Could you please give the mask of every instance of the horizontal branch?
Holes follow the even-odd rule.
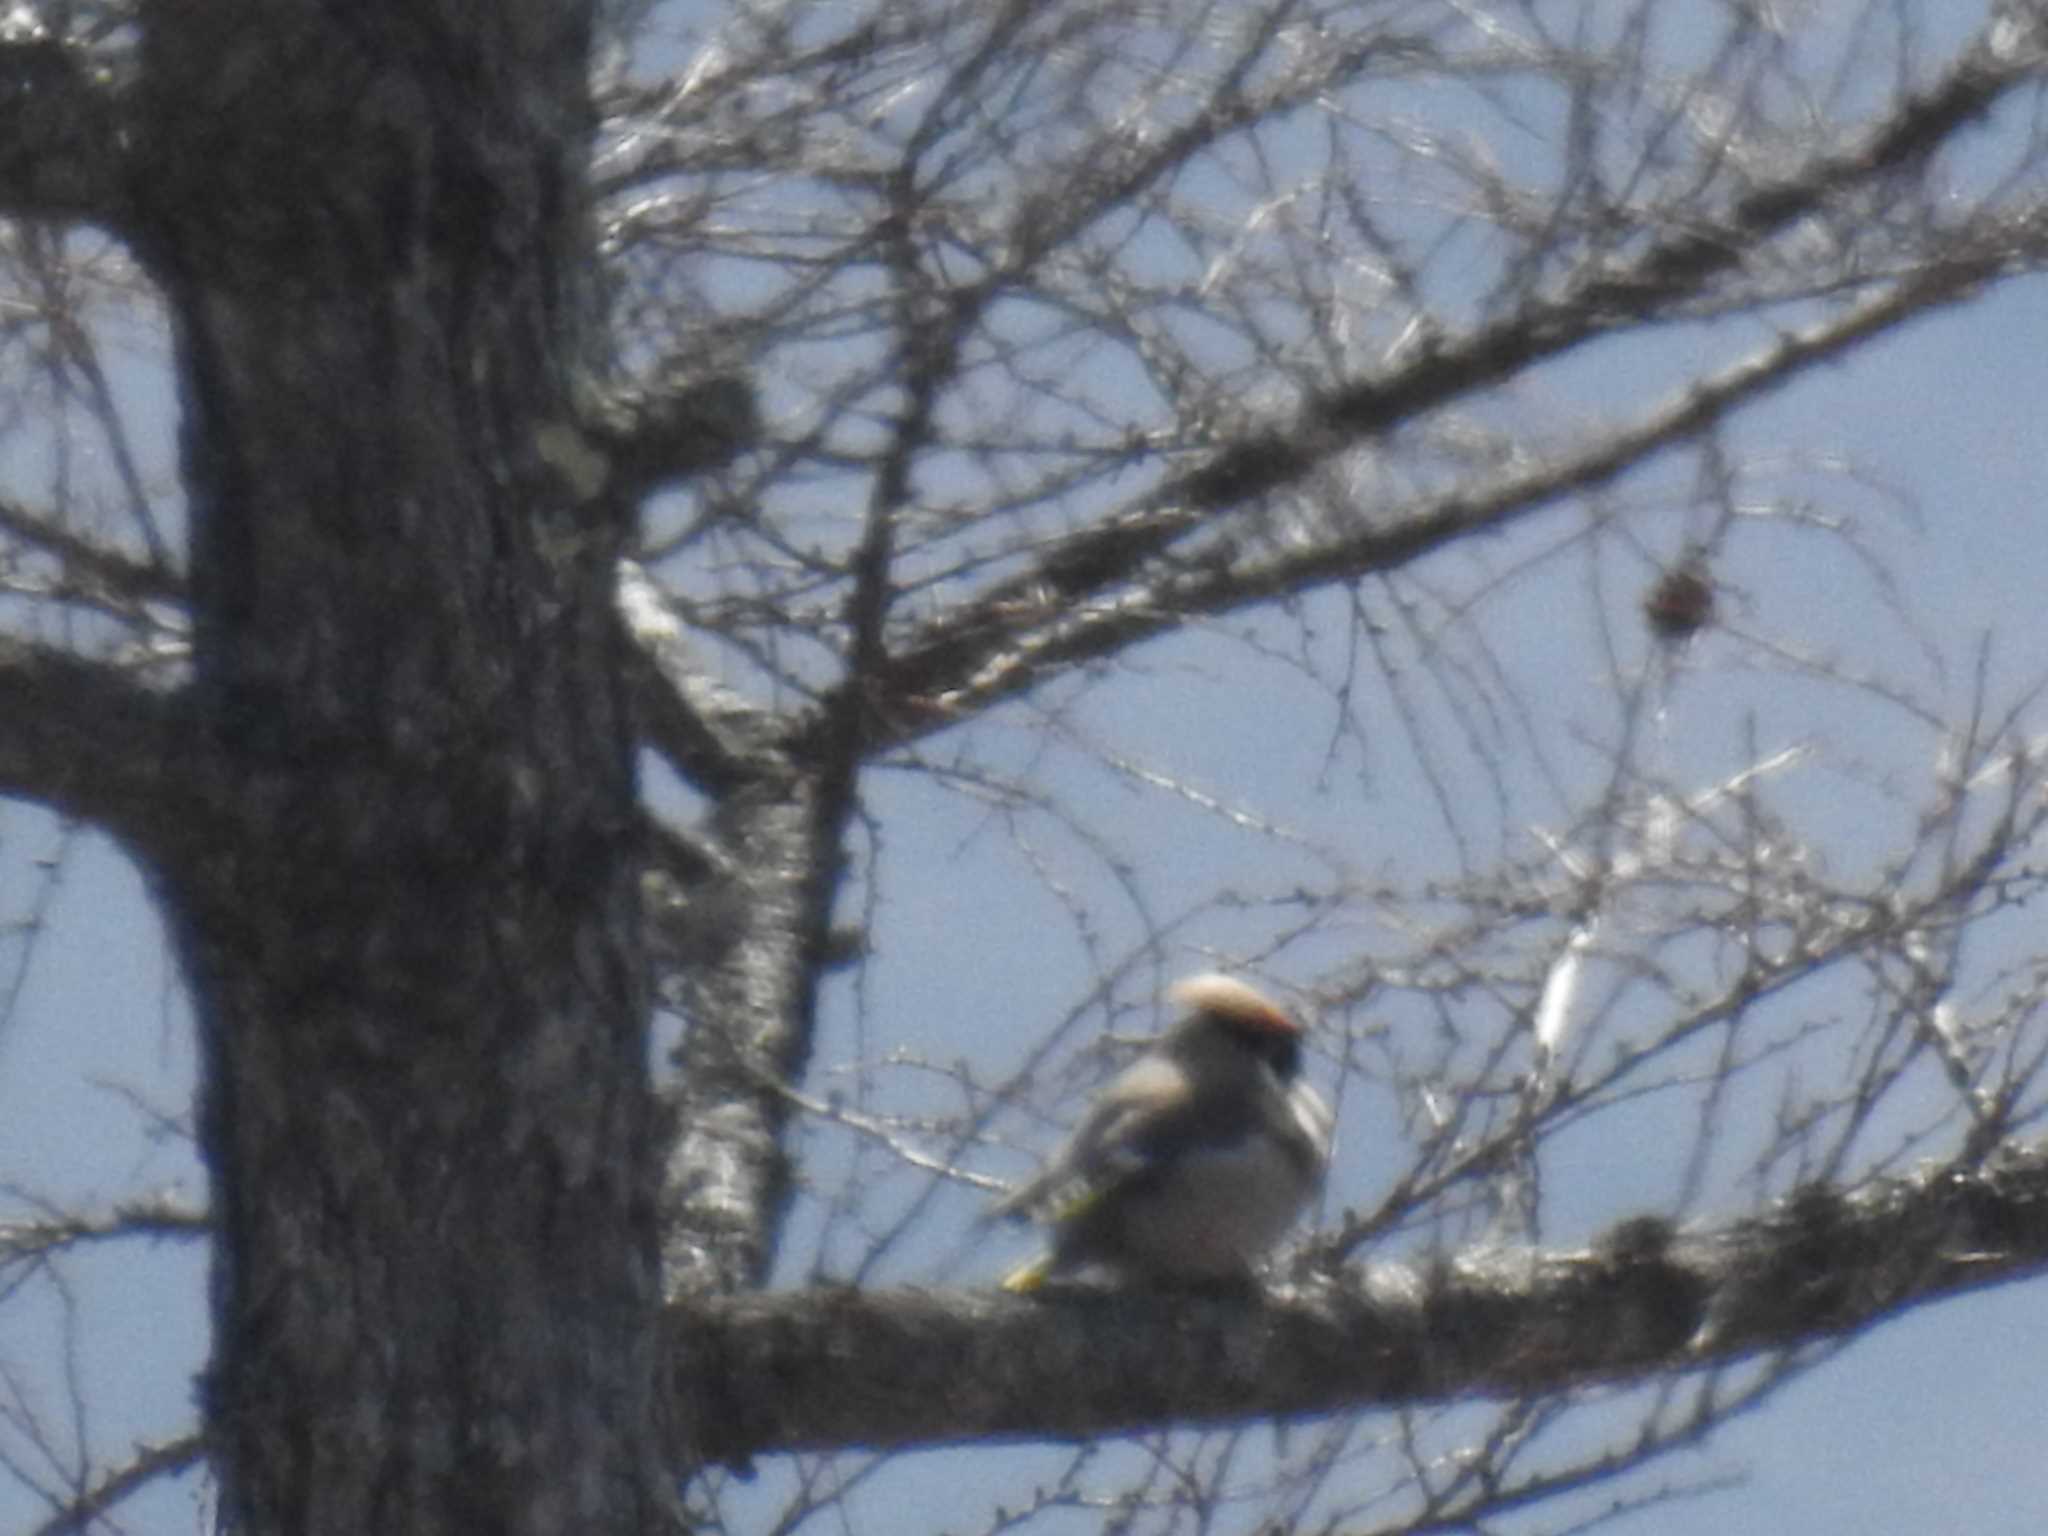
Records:
[[[204,768],[176,696],[151,689],[119,666],[17,638],[0,637],[0,759],[0,793],[21,797],[96,824],[139,846],[161,845],[199,835],[193,814],[205,799]]]
[[[1193,1424],[1560,1391],[1589,1383],[1623,1383],[1849,1336],[1915,1305],[2048,1270],[2048,1148],[2036,1148],[1991,1172],[1938,1169],[1852,1193],[1805,1192],[1760,1217],[1681,1236],[1656,1219],[1628,1222],[1594,1252],[1453,1259],[1427,1275],[1387,1265],[1274,1298],[1072,1289],[1025,1301],[990,1292],[818,1290],[703,1300],[675,1309],[671,1368],[678,1392],[708,1408],[696,1416],[701,1444],[674,1448],[678,1460],[742,1463],[761,1453],[828,1448],[890,1449],[979,1439],[1075,1439]]]
[[[0,1222],[0,1266],[26,1259],[43,1259],[58,1251],[110,1241],[140,1239],[198,1239],[212,1235],[211,1217],[205,1210],[165,1198],[150,1198],[127,1203],[101,1215],[54,1215],[47,1218],[18,1222]]]

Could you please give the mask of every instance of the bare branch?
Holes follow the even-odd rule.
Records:
[[[678,771],[703,790],[715,793],[733,789],[759,775],[758,758],[765,744],[765,723],[757,711],[710,676],[685,635],[685,626],[662,591],[636,562],[621,562],[618,573],[617,608],[633,649],[628,664],[634,685],[640,728]]]
[[[609,462],[609,489],[626,500],[636,500],[669,484],[723,466],[754,443],[761,427],[754,392],[748,380],[736,375],[721,375],[666,387],[632,390],[607,399],[591,426]]]
[[[1846,1195],[1814,1189],[1759,1217],[1678,1237],[1662,1221],[1626,1222],[1600,1250],[1571,1254],[1478,1255],[1417,1278],[1387,1267],[1268,1299],[1073,1290],[1036,1304],[985,1293],[831,1291],[729,1298],[676,1308],[673,1369],[730,1409],[678,1455],[738,1463],[760,1453],[823,1446],[883,1448],[1011,1436],[1078,1438],[1189,1424],[1560,1390],[1592,1382],[1616,1383],[1838,1340],[1905,1309],[1963,1291],[2028,1278],[2048,1267],[2048,1150],[2039,1147],[1993,1171],[1936,1169]]]
[[[53,1215],[47,1219],[25,1222],[0,1222],[0,1265],[29,1258],[43,1258],[62,1250],[115,1240],[204,1237],[211,1231],[211,1220],[207,1212],[169,1198],[130,1201],[99,1217]]]
[[[831,883],[817,872],[815,792],[794,775],[763,779],[727,796],[713,820],[717,843],[730,859],[729,874],[693,895],[683,921],[704,958],[682,980],[689,1029],[676,1055],[681,1077],[672,1100],[679,1135],[669,1158],[663,1244],[666,1279],[670,1295],[722,1293],[761,1283],[768,1271],[792,1189],[790,1157],[782,1142],[794,1108],[778,1085],[801,1078],[810,1058],[818,978],[830,946],[828,917]]]
[[[9,724],[0,735],[0,791],[43,802],[63,812],[91,819],[144,846],[193,829],[184,820],[198,803],[198,754],[175,700],[142,686],[117,667],[30,642],[0,636],[0,714]]]
[[[1496,529],[1550,508],[1567,496],[1593,490],[1819,364],[1941,306],[1958,302],[2014,266],[2011,250],[2003,247],[1934,268],[1872,295],[1836,317],[1787,334],[1749,359],[1689,386],[1682,395],[1631,425],[1607,431],[1581,453],[1456,491],[1434,506],[1425,505],[1392,527],[1374,528],[1257,560],[1195,559],[1131,590],[1091,602],[1055,601],[1049,588],[1032,604],[1048,621],[1034,632],[1025,614],[1010,612],[1002,644],[976,645],[976,630],[927,641],[892,664],[889,681],[908,695],[903,704],[885,717],[907,737],[950,724],[995,700],[1014,695],[1064,667],[1106,656],[1198,617],[1226,612],[1318,586],[1399,568],[1476,532]]]
[[[1741,199],[1716,224],[1669,233],[1623,267],[1601,266],[1583,273],[1556,298],[1531,303],[1463,340],[1438,344],[1384,376],[1360,379],[1321,393],[1292,421],[1253,433],[1170,480],[1135,508],[1052,542],[1029,571],[997,585],[924,627],[894,657],[890,675],[898,693],[914,698],[933,698],[1001,658],[1023,622],[1066,611],[1075,602],[1131,579],[1146,561],[1201,527],[1216,513],[1292,485],[1332,457],[1454,399],[1493,385],[1591,340],[1683,309],[1711,279],[1741,265],[1755,246],[1849,192],[1870,186],[1983,116],[2002,96],[2037,80],[2042,62],[2033,50],[2000,50],[1985,42],[1967,55],[1936,88],[1900,110],[1879,133],[1844,153],[1819,157],[1790,178],[1766,184]]]
[[[177,1475],[198,1464],[205,1456],[205,1439],[194,1433],[158,1445],[140,1447],[131,1461],[106,1475],[103,1479],[34,1530],[34,1536],[66,1536],[85,1531],[125,1499],[157,1479]]]
[[[173,573],[157,565],[143,563],[58,525],[9,501],[0,500],[0,530],[49,555],[62,567],[65,595],[75,592],[86,599],[106,603],[132,604],[150,601],[178,601],[184,597],[183,585]]]

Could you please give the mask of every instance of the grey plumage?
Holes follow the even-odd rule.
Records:
[[[997,1203],[995,1213],[1034,1217],[1052,1229],[1049,1251],[1004,1279],[1005,1289],[1028,1293],[1056,1274],[1098,1266],[1127,1281],[1198,1281],[1242,1278],[1291,1224],[1324,1175],[1331,1151],[1332,1120],[1320,1097],[1301,1078],[1301,1029],[1278,1006],[1244,983],[1214,973],[1188,979],[1168,992],[1186,1014],[1140,1058],[1107,1085],[1041,1173]]]

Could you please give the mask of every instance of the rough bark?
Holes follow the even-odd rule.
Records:
[[[731,862],[728,871],[704,887],[688,917],[711,950],[683,974],[690,1029],[677,1054],[680,1077],[674,1108],[679,1133],[668,1167],[663,1226],[664,1277],[670,1295],[722,1293],[760,1285],[766,1278],[793,1185],[783,1138],[793,1110],[780,1085],[800,1080],[808,1062],[829,881],[811,847],[819,807],[811,784],[790,773],[729,797],[716,819],[719,845]]]
[[[60,649],[0,636],[0,715],[9,725],[0,735],[0,787],[31,795],[64,814],[91,821],[116,834],[139,840],[153,827],[172,825],[195,831],[194,817],[203,814],[204,767],[193,760],[194,748],[179,700],[147,689],[112,666],[87,660]]]
[[[655,1444],[653,1186],[632,736],[610,586],[626,520],[548,455],[570,413],[579,338],[587,5],[159,0],[146,8],[137,112],[139,247],[169,299],[181,374],[195,634],[191,719],[211,790],[209,814],[138,836],[186,961],[206,1055],[201,1141],[214,1178],[216,1347],[202,1399],[230,1525],[255,1532],[658,1530],[668,1517]]]
[[[89,78],[78,56],[16,14],[0,19],[0,204],[13,213],[35,217],[84,219],[124,231],[128,223],[116,98],[107,87]]]
[[[643,737],[716,805],[699,832],[687,841],[672,833],[656,848],[653,914],[659,957],[690,1025],[674,1057],[679,1073],[668,1110],[674,1134],[665,1170],[662,1239],[664,1285],[669,1297],[720,1294],[759,1285],[767,1278],[792,1188],[785,1138],[794,1107],[783,1085],[802,1080],[811,1052],[819,976],[833,956],[829,914],[841,867],[839,849],[851,803],[851,777],[842,774],[835,794],[813,755],[789,744],[771,719],[709,679],[674,613],[642,569],[627,561],[619,572],[619,611],[635,647],[630,669]],[[700,1407],[697,1396],[677,1394],[685,1425]]]
[[[1431,1272],[1353,1269],[1272,1297],[1066,1289],[1029,1302],[992,1293],[838,1291],[712,1299],[675,1309],[672,1367],[713,1405],[701,1452],[739,1465],[768,1452],[826,1448],[889,1449],[995,1437],[1086,1438],[1182,1425],[1560,1391],[1588,1383],[1650,1379],[1765,1352],[1839,1341],[1902,1310],[1968,1289],[2030,1277],[2048,1267],[2048,1154],[2039,1150],[1988,1172],[1942,1168],[1845,1196],[1814,1189],[1761,1218],[1683,1235],[1656,1221],[1626,1222],[1590,1253],[1465,1255]]]

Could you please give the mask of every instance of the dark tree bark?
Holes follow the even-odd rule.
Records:
[[[665,1524],[653,1398],[654,1209],[632,740],[611,590],[625,519],[547,451],[568,426],[580,344],[588,5],[565,0],[497,4],[162,2],[145,8],[133,233],[172,307],[182,382],[196,644],[188,744],[201,808],[138,835],[186,961],[205,1042],[202,1144],[214,1176],[216,1354],[204,1396],[229,1521],[255,1532],[649,1531]]]

